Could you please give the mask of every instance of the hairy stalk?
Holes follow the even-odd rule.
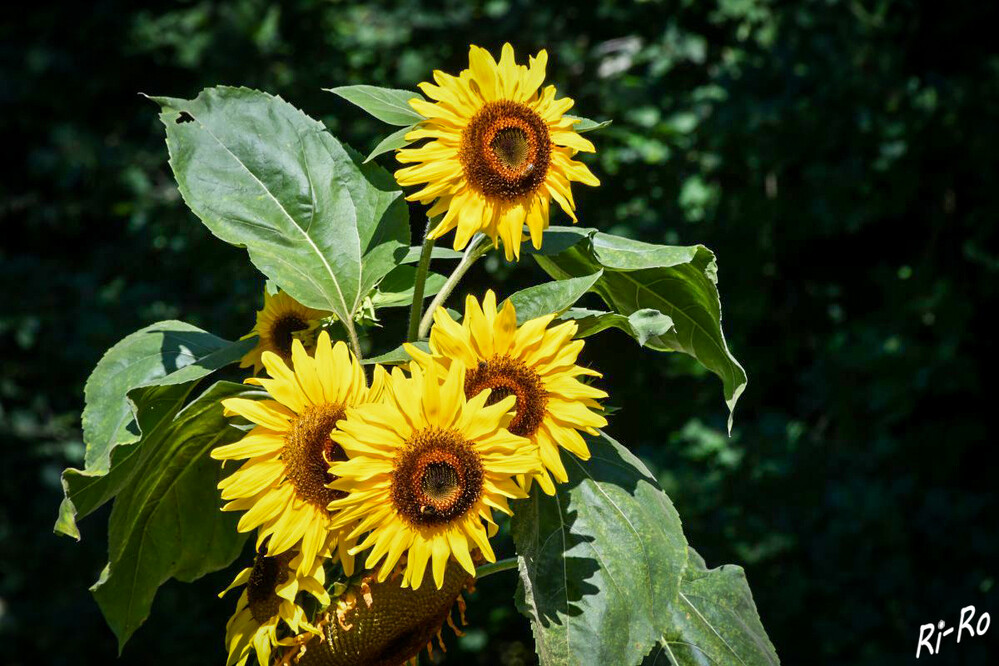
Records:
[[[351,348],[358,362],[361,362],[363,358],[358,337],[353,319],[351,319],[343,322],[348,334]]]
[[[446,300],[464,275],[475,262],[490,249],[489,238],[482,234],[477,234],[468,245],[461,260],[452,273],[423,316],[419,326],[418,335],[419,340],[427,337],[433,318],[433,314]]]
[[[410,315],[407,339],[411,343],[418,339],[419,328],[425,291],[425,284],[427,277],[435,239],[428,237],[433,221],[428,219],[428,223],[424,238],[422,249],[415,278],[413,298]]]
[[[503,571],[518,568],[518,559],[514,557],[500,560],[494,563],[488,563],[477,568],[475,573],[477,580],[486,576]]]

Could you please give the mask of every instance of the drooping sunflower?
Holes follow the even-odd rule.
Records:
[[[283,648],[285,661],[302,666],[336,666],[417,664],[419,654],[424,648],[433,656],[433,636],[437,637],[439,647],[446,652],[442,632],[445,622],[459,636],[464,634],[456,622],[452,611],[457,607],[459,622],[465,623],[463,590],[471,588],[474,580],[457,562],[449,562],[445,572],[443,585],[440,589],[427,584],[416,590],[401,587],[398,579],[402,575],[398,566],[387,580],[378,583],[375,575],[369,573],[332,601],[332,605],[318,617],[315,623],[322,631],[322,638],[305,630],[289,642],[289,647]]]
[[[516,475],[536,473],[540,466],[529,441],[507,431],[512,396],[487,407],[488,391],[466,400],[464,367],[456,363],[441,382],[439,365],[429,364],[425,370],[415,366],[410,378],[397,368],[387,382],[384,402],[363,405],[350,411],[334,436],[349,460],[332,464],[331,473],[339,478],[329,486],[350,493],[330,504],[336,528],[351,529],[351,539],[369,533],[351,552],[372,549],[364,563],[367,570],[381,563],[377,579],[383,582],[403,555],[407,555],[402,587],[420,588],[429,559],[437,589],[441,588],[447,563],[453,557],[468,573],[475,574],[471,552],[477,548],[486,560],[496,561],[488,539],[497,531],[491,510],[511,513],[507,499],[527,496],[513,479]]]
[[[332,315],[332,313],[310,308],[301,304],[285,292],[280,291],[272,295],[264,290],[264,308],[257,312],[255,325],[251,332],[240,339],[247,339],[257,335],[259,343],[241,359],[240,368],[252,367],[255,374],[259,373],[263,366],[261,360],[263,353],[267,351],[277,354],[287,363],[291,362],[292,341],[299,338],[310,350],[315,340],[315,332],[322,320]]]
[[[267,555],[277,556],[295,547],[302,551],[302,571],[310,570],[318,556],[335,547],[345,571],[351,574],[354,558],[347,553],[349,544],[338,538],[331,525],[330,502],[347,493],[328,488],[330,462],[347,458],[330,436],[349,408],[378,398],[386,372],[378,366],[370,389],[362,368],[343,342],[332,345],[328,334],[324,330],[318,338],[314,357],[307,354],[300,340],[292,342],[293,371],[277,354],[266,352],[261,356],[270,378],[251,378],[245,381],[264,387],[272,400],[233,398],[222,401],[227,415],[240,415],[257,425],[240,441],[212,449],[212,458],[223,460],[248,459],[240,468],[219,483],[223,499],[229,501],[222,509],[245,511],[238,524],[239,532],[249,532],[258,527],[257,546],[266,547]]]
[[[583,376],[600,377],[600,373],[575,364],[585,342],[572,339],[578,329],[576,323],[571,321],[548,328],[555,316],[550,314],[526,321],[518,328],[515,306],[508,300],[498,312],[494,291],[488,290],[481,304],[472,296],[467,297],[462,324],[455,322],[443,307],[435,311],[429,342],[431,353],[427,353],[412,345],[405,346],[417,365],[424,367],[438,363],[445,366],[462,365],[466,370],[464,389],[469,399],[487,389],[492,390],[486,404],[515,395],[514,416],[509,426],[510,432],[531,439],[544,469],[535,477],[546,493],[554,494],[553,476],[560,484],[569,480],[559,453],[559,446],[585,460],[591,455],[580,431],[596,435],[596,429],[606,426],[606,419],[594,410],[600,410],[598,399],[607,397],[606,392],[578,380]],[[525,487],[529,488],[531,479],[525,478]]]
[[[498,64],[487,50],[471,45],[468,68],[456,77],[436,70],[433,75],[436,85],[425,81],[418,86],[433,102],[415,98],[409,103],[425,120],[405,137],[407,141],[430,140],[422,146],[398,150],[397,160],[411,165],[396,171],[395,178],[402,186],[425,186],[407,198],[426,204],[436,200],[428,215],[443,217],[429,235],[435,239],[457,227],[453,248],[462,249],[477,230],[487,234],[496,246],[501,240],[508,260],[519,257],[524,226],[526,222],[534,248],[540,248],[544,229],[548,227],[550,202],[553,198],[572,219],[577,222],[570,180],[597,187],[599,181],[585,165],[573,159],[577,152],[595,152],[593,144],[572,129],[579,119],[563,115],[573,104],[572,98],[557,98],[554,85],[540,89],[545,77],[548,54],[543,50],[525,66],[516,64],[512,45],[505,44]]]
[[[237,586],[245,585],[234,612],[227,624],[225,641],[228,654],[226,666],[244,666],[252,649],[256,650],[258,664],[269,664],[272,650],[283,642],[277,633],[282,622],[292,635],[302,633],[320,635],[320,630],[308,622],[305,611],[295,602],[299,592],[306,592],[314,596],[321,605],[327,605],[331,602],[325,587],[325,573],[321,561],[317,559],[307,573],[298,572],[301,556],[288,551],[276,557],[268,557],[260,550],[252,566],[243,569],[220,597]]]

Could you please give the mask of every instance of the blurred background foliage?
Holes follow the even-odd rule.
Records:
[[[263,282],[240,251],[216,241],[182,204],[170,174],[157,108],[137,93],[191,97],[213,83],[251,86],[281,94],[363,152],[390,130],[321,88],[356,83],[412,88],[436,67],[454,72],[465,65],[469,40],[494,50],[509,39],[521,55],[548,48],[550,76],[582,115],[615,123],[594,136],[599,152],[590,162],[604,183],[597,191],[577,187],[581,224],[652,242],[707,245],[717,252],[727,335],[751,379],[728,439],[720,383],[683,357],[643,353],[624,335],[612,331],[586,352],[618,407],[610,431],[646,459],[678,506],[689,538],[712,566],[731,561],[745,566],[765,625],[785,664],[909,664],[922,623],[944,618],[952,625],[966,603],[995,612],[999,510],[988,441],[990,358],[998,271],[999,64],[996,3],[922,3],[893,0],[551,2],[253,0],[138,3],[100,1],[23,7],[0,26],[0,120],[6,168],[0,183],[0,374],[0,635],[5,664],[109,663],[115,644],[87,590],[104,564],[106,510],[84,521],[79,545],[50,533],[61,494],[58,471],[83,459],[79,427],[83,382],[103,351],[127,333],[161,318],[178,317],[232,339],[250,329]],[[122,663],[222,663],[222,630],[235,599],[216,600],[232,571],[162,588],[149,621],[124,650]],[[535,664],[529,626],[511,604],[514,573],[483,580],[470,605],[468,635],[451,643],[447,663]],[[468,290],[497,282],[505,295],[541,274],[527,259],[516,273],[493,256],[475,269]],[[939,663],[994,664],[997,629],[982,638],[946,647]],[[401,334],[402,320],[392,314],[379,336]]]

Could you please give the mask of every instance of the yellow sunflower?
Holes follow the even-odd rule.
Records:
[[[572,159],[578,151],[595,152],[593,144],[572,129],[579,119],[562,115],[574,104],[572,98],[557,99],[554,85],[539,90],[546,75],[547,53],[543,50],[525,66],[515,64],[513,46],[505,44],[498,64],[487,50],[471,45],[468,68],[456,77],[436,70],[433,75],[436,85],[424,81],[419,87],[433,102],[415,98],[409,103],[425,120],[405,137],[409,141],[431,139],[419,147],[398,150],[397,161],[412,165],[398,170],[394,177],[403,186],[426,185],[407,199],[427,204],[436,200],[428,215],[443,217],[429,235],[435,239],[457,227],[453,248],[462,249],[477,230],[487,234],[496,246],[501,239],[508,261],[519,256],[525,222],[535,248],[541,248],[543,230],[548,227],[551,198],[576,222],[570,180],[597,187],[599,181],[584,164]]]
[[[300,591],[312,594],[323,607],[331,602],[325,587],[325,574],[320,559],[304,574],[296,573],[302,555],[293,556],[291,551],[275,557],[268,557],[259,551],[252,567],[244,568],[220,597],[235,587],[246,585],[238,601],[235,612],[227,623],[225,641],[228,653],[227,666],[243,666],[247,661],[251,648],[255,650],[259,664],[269,664],[272,648],[285,643],[278,635],[279,626],[284,623],[293,635],[303,633],[321,635],[321,631],[307,621],[306,613],[295,601]]]
[[[231,398],[223,401],[227,415],[241,415],[257,425],[240,441],[212,449],[212,458],[223,460],[249,459],[239,469],[219,483],[223,499],[229,501],[222,509],[245,511],[238,524],[239,531],[246,533],[258,527],[257,547],[266,545],[267,555],[276,556],[294,547],[302,551],[301,570],[308,571],[321,554],[336,547],[345,571],[353,573],[353,557],[347,552],[349,544],[343,542],[331,528],[331,515],[327,508],[331,501],[346,494],[326,487],[335,477],[329,475],[329,463],[347,457],[330,436],[349,408],[378,398],[386,372],[377,366],[374,381],[369,389],[362,368],[342,341],[332,346],[326,331],[319,334],[314,357],[307,354],[300,340],[294,340],[292,346],[293,371],[276,353],[264,352],[261,359],[271,378],[251,378],[245,381],[262,386],[273,400]]]
[[[464,320],[457,324],[443,307],[436,310],[429,340],[430,354],[408,344],[406,348],[417,364],[424,367],[439,363],[445,366],[461,365],[466,371],[464,388],[469,399],[487,389],[492,390],[487,404],[515,395],[515,414],[509,426],[510,432],[531,439],[544,469],[535,477],[547,494],[555,493],[551,475],[561,484],[569,480],[558,450],[561,446],[585,461],[591,455],[579,430],[592,434],[608,423],[602,415],[594,411],[601,409],[597,399],[608,397],[606,393],[579,380],[582,376],[601,377],[600,373],[575,364],[584,344],[582,340],[572,340],[577,330],[576,323],[570,321],[548,328],[554,317],[550,314],[527,321],[518,328],[515,308],[509,300],[498,312],[494,291],[489,290],[480,305],[473,296],[467,296]],[[529,490],[530,478],[525,478],[525,488]]]
[[[246,339],[257,336],[258,344],[241,359],[240,368],[253,367],[253,373],[258,374],[262,368],[261,356],[267,351],[277,354],[287,362],[291,361],[292,340],[299,339],[310,349],[315,341],[315,332],[322,320],[332,315],[332,313],[310,308],[299,303],[285,292],[279,291],[273,295],[264,290],[264,308],[257,312],[255,325],[251,332],[240,339]]]
[[[477,547],[487,561],[496,561],[488,539],[496,532],[492,509],[511,513],[507,499],[527,496],[513,479],[515,475],[537,473],[539,464],[529,441],[506,430],[513,398],[509,397],[487,407],[488,390],[466,401],[464,367],[456,363],[441,382],[439,365],[429,364],[425,370],[414,366],[411,379],[396,368],[386,386],[385,401],[352,409],[334,436],[349,460],[332,464],[330,472],[340,478],[330,486],[350,493],[330,504],[336,528],[352,529],[351,538],[370,532],[351,552],[356,553],[371,548],[364,566],[368,570],[382,562],[377,578],[383,582],[403,555],[407,555],[402,587],[420,588],[429,559],[437,589],[442,588],[446,566],[452,556],[470,575],[475,571],[471,553]]]

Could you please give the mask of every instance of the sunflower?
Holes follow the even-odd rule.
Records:
[[[370,573],[351,586],[326,610],[320,614],[315,623],[322,633],[321,638],[306,630],[288,642],[291,646],[283,649],[284,663],[292,663],[302,666],[336,666],[417,664],[419,654],[425,647],[433,658],[432,640],[435,635],[442,651],[447,651],[441,633],[446,622],[458,636],[464,635],[454,618],[453,611],[456,606],[461,623],[465,623],[463,590],[472,589],[474,579],[457,562],[449,562],[441,589],[426,585],[417,590],[401,588],[397,579],[401,575],[398,565],[388,580],[380,582]]]
[[[323,607],[331,602],[325,587],[325,575],[321,561],[317,560],[305,574],[295,573],[302,557],[289,551],[275,557],[268,557],[260,549],[252,566],[242,570],[220,597],[235,587],[246,585],[238,601],[235,612],[228,622],[226,628],[227,666],[246,664],[251,648],[255,650],[259,664],[269,664],[272,648],[285,643],[278,636],[279,625],[285,624],[293,634],[305,633],[320,635],[320,630],[307,622],[305,611],[295,602],[299,592],[309,592]]]
[[[582,340],[572,340],[577,330],[576,323],[570,321],[548,328],[555,315],[551,314],[526,321],[518,328],[515,307],[509,300],[497,311],[495,293],[489,290],[480,305],[472,295],[467,297],[463,323],[457,324],[443,307],[435,311],[429,342],[431,353],[424,352],[412,345],[405,346],[417,365],[425,367],[438,363],[447,366],[461,365],[465,370],[465,394],[470,399],[487,389],[492,390],[486,404],[515,395],[515,414],[508,427],[511,433],[530,439],[544,468],[535,478],[547,494],[555,493],[551,475],[561,484],[569,480],[558,450],[561,446],[585,461],[591,455],[580,431],[593,434],[607,423],[604,417],[592,410],[601,409],[597,399],[608,397],[605,392],[580,381],[583,376],[601,377],[600,373],[575,364],[584,344]],[[524,478],[525,489],[529,489],[531,478]]]
[[[268,556],[276,556],[296,546],[302,551],[301,569],[308,572],[319,555],[336,546],[343,567],[349,576],[353,569],[353,557],[347,552],[348,547],[331,528],[330,502],[347,493],[329,488],[329,462],[345,459],[345,453],[330,437],[348,408],[377,398],[386,372],[377,366],[371,389],[367,385],[363,369],[342,341],[333,346],[326,331],[319,334],[314,358],[306,353],[300,340],[294,340],[292,346],[293,371],[276,353],[264,352],[261,359],[271,378],[249,378],[246,382],[262,386],[273,399],[263,400],[232,398],[222,401],[227,415],[241,415],[257,425],[240,441],[212,449],[212,458],[223,460],[249,459],[239,469],[219,483],[223,499],[229,501],[222,509],[245,511],[238,524],[238,530],[245,533],[258,527],[257,547],[266,546]]]
[[[255,375],[262,369],[261,355],[267,351],[277,354],[287,362],[291,361],[292,340],[299,339],[310,349],[315,340],[315,332],[322,320],[332,315],[332,313],[310,308],[299,303],[285,292],[279,291],[273,295],[264,290],[264,308],[257,312],[255,325],[251,332],[240,339],[246,339],[257,336],[258,344],[241,359],[240,368],[252,367]]]
[[[402,586],[420,588],[429,559],[437,589],[442,588],[445,570],[451,555],[469,574],[475,574],[471,553],[477,547],[488,561],[496,561],[488,540],[497,529],[491,513],[493,509],[511,513],[507,499],[527,496],[513,480],[514,475],[535,473],[539,466],[529,441],[506,430],[513,396],[487,406],[489,391],[465,400],[465,367],[456,363],[441,381],[441,367],[432,363],[425,368],[414,367],[411,379],[396,368],[386,386],[384,402],[352,409],[334,436],[349,460],[332,464],[331,473],[340,478],[329,486],[350,494],[331,503],[336,528],[352,529],[351,538],[370,532],[351,552],[356,553],[371,548],[364,567],[371,570],[381,561],[378,580],[383,582],[403,555],[408,555]]]
[[[431,140],[418,147],[398,150],[397,161],[413,165],[399,169],[394,176],[402,186],[426,185],[407,199],[427,204],[436,200],[428,215],[443,217],[428,236],[435,239],[457,227],[453,248],[462,249],[476,231],[481,231],[491,238],[495,247],[502,240],[507,260],[518,258],[525,221],[535,248],[541,248],[543,230],[548,227],[550,203],[552,199],[576,222],[570,180],[597,187],[599,181],[585,165],[572,159],[578,151],[595,152],[593,144],[572,129],[580,119],[562,115],[574,104],[572,98],[557,99],[554,85],[539,89],[544,80],[548,54],[543,50],[525,66],[515,64],[513,46],[505,44],[498,64],[487,50],[471,45],[468,68],[456,77],[436,70],[433,75],[436,85],[424,81],[419,87],[433,102],[417,98],[409,103],[425,119],[405,137],[407,141]]]

